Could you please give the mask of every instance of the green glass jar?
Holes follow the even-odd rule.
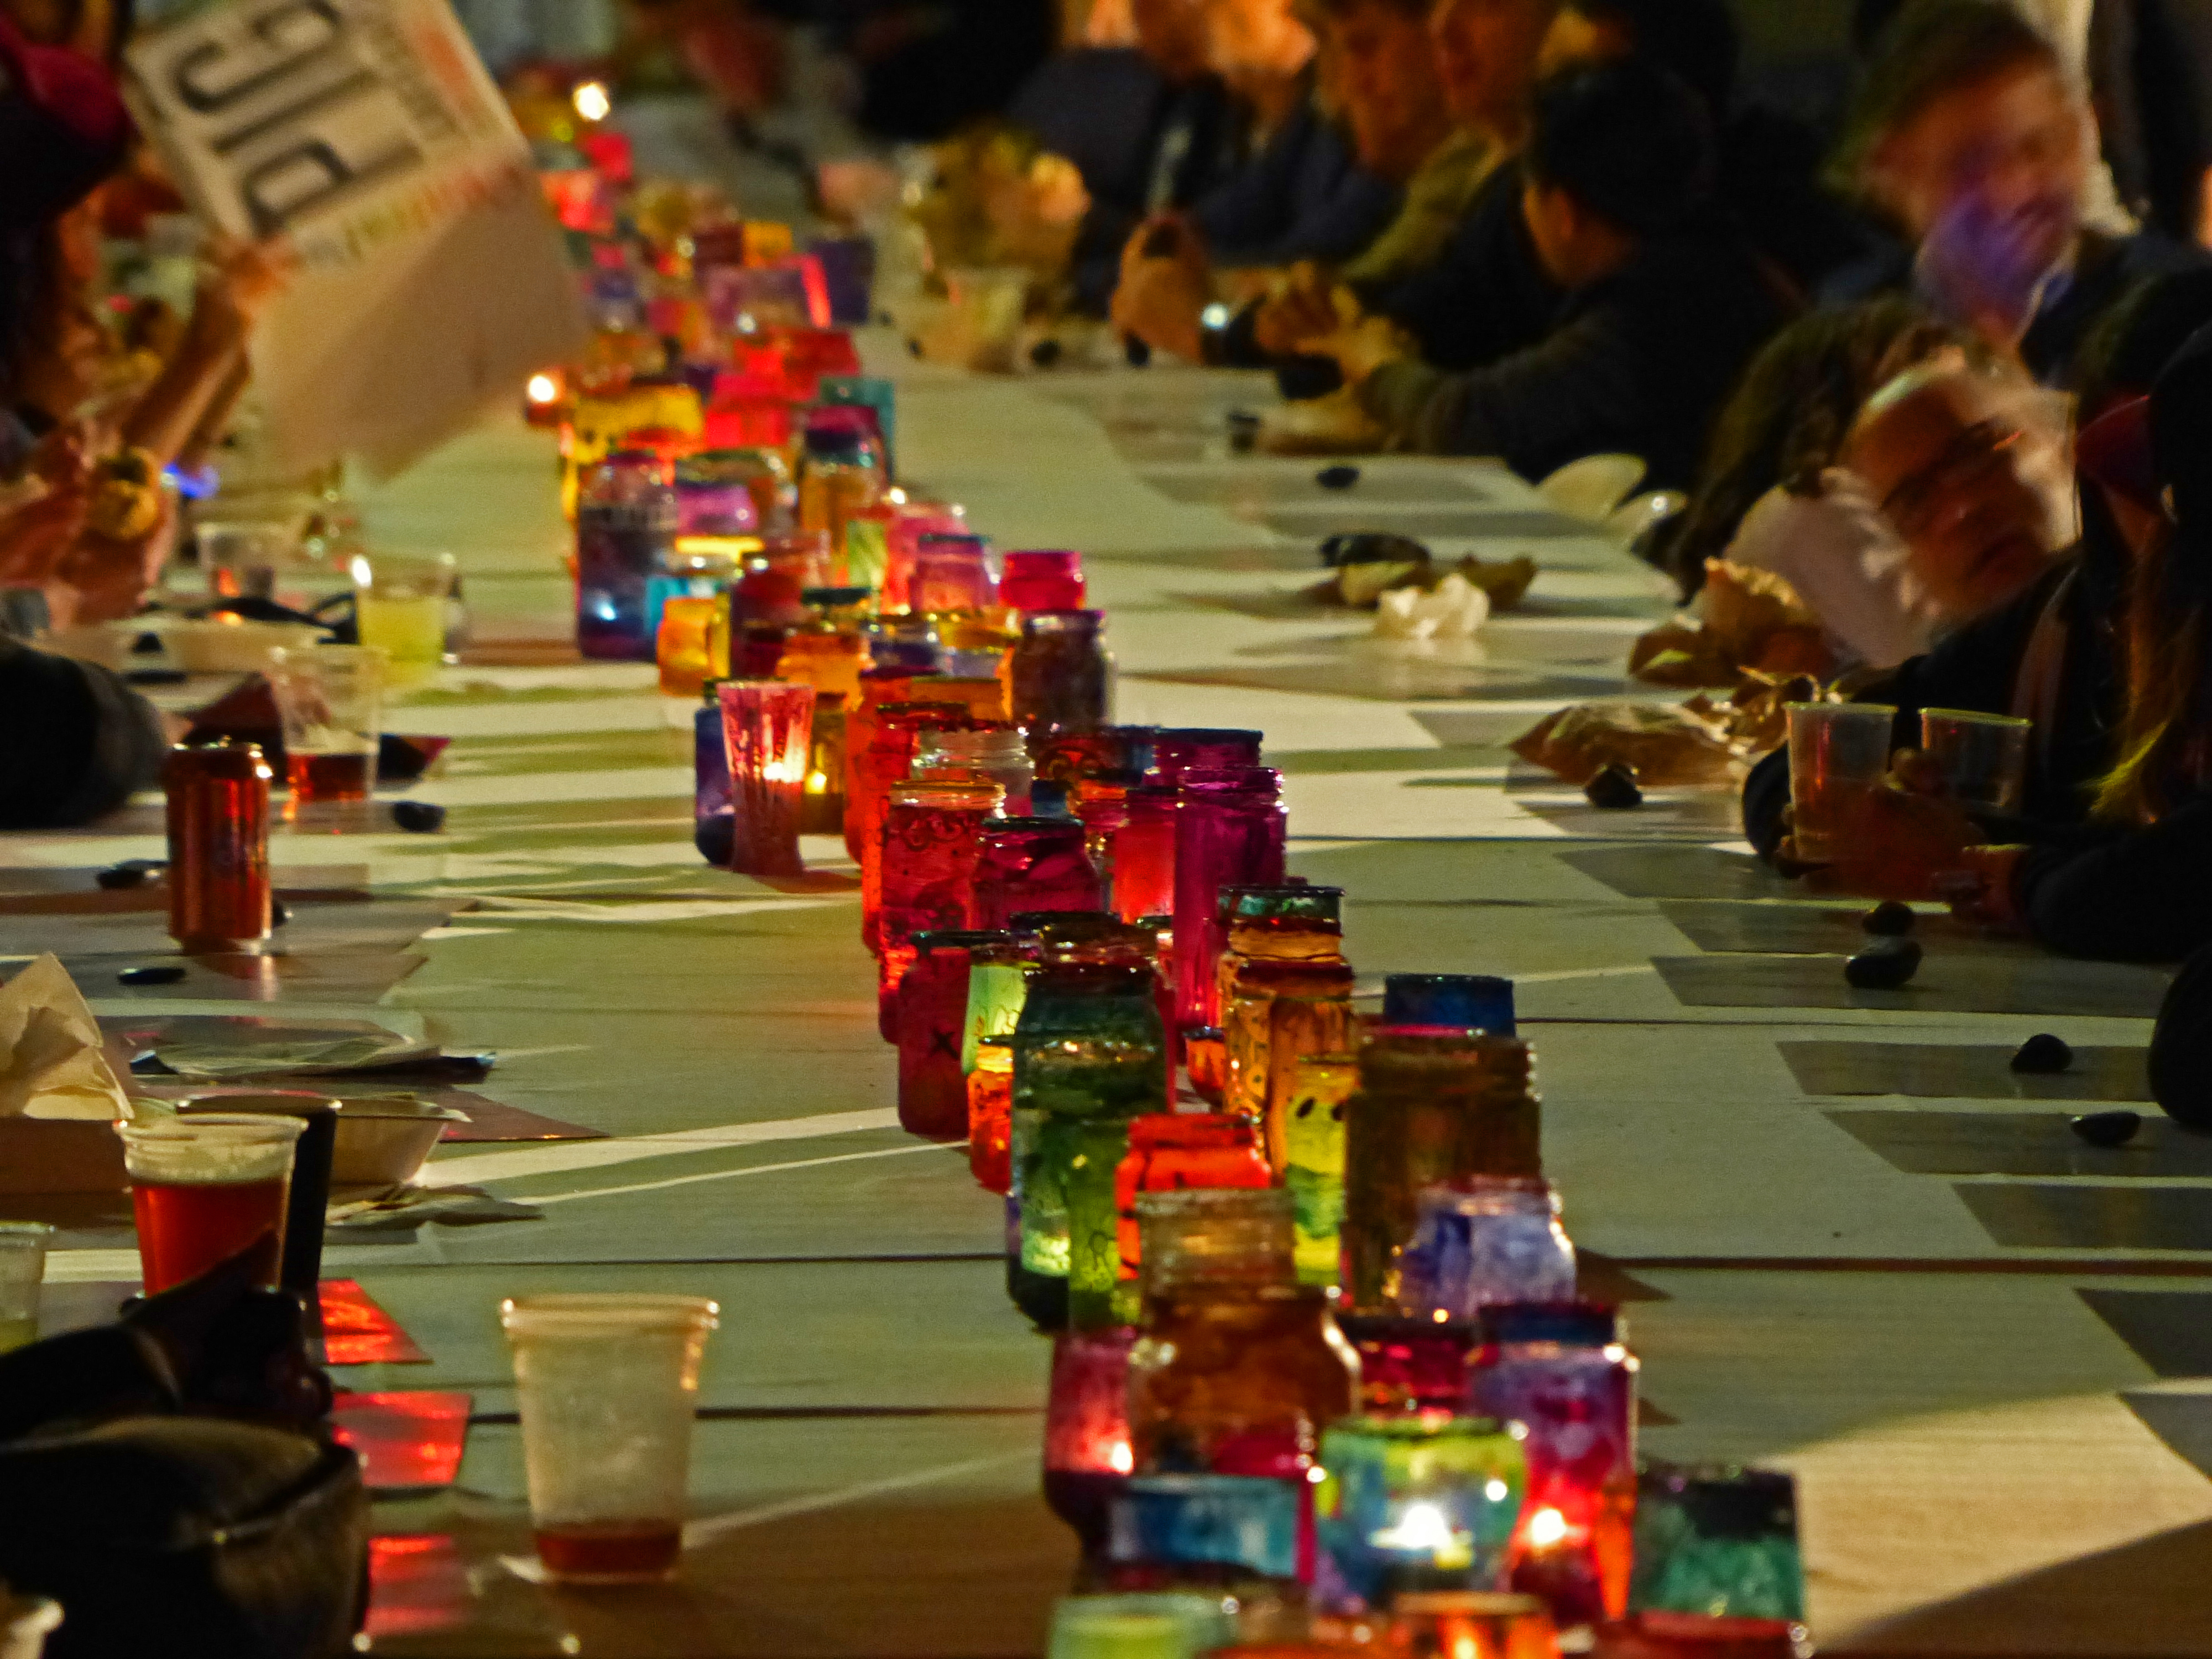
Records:
[[[1024,1113],[1036,1113],[1029,1158],[1022,1162],[1024,1272],[1048,1273],[1056,1251],[1042,1247],[1056,1209],[1064,1226],[1067,1322],[1080,1329],[1117,1323],[1113,1304],[1120,1272],[1115,1173],[1127,1151],[1129,1120],[1158,1109],[1166,1089],[1166,1046],[1152,969],[1140,963],[1066,963],[1037,969],[1014,1032],[1013,1099],[1018,1159]],[[1040,1249],[1031,1249],[1032,1190]],[[1033,1298],[1044,1307],[1049,1293],[1039,1285]]]

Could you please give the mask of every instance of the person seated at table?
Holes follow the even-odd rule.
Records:
[[[1870,234],[1844,203],[1828,194],[1821,181],[1822,144],[1808,125],[1774,110],[1737,100],[1735,83],[1741,50],[1739,28],[1726,0],[1565,0],[1544,45],[1542,67],[1548,72],[1577,63],[1642,55],[1674,71],[1704,100],[1717,127],[1717,195],[1734,212],[1753,244],[1803,293],[1809,294],[1831,275],[1870,252]]]
[[[1322,0],[1317,9],[1328,76],[1359,167],[1393,190],[1393,211],[1352,258],[1376,270],[1419,255],[1439,222],[1449,231],[1451,217],[1477,184],[1488,152],[1455,136],[1429,30],[1427,0]],[[1208,215],[1220,210],[1218,204],[1193,213],[1188,222],[1156,220],[1133,235],[1123,252],[1112,317],[1124,333],[1190,360],[1257,367],[1268,362],[1267,348],[1253,343],[1253,325],[1269,303],[1258,299],[1237,310],[1218,302],[1219,254],[1207,233]]]
[[[1802,581],[1789,561],[1798,541],[1850,561],[1873,546],[1896,548],[1896,540],[1853,479],[1838,470],[1844,441],[1872,393],[1909,368],[1952,354],[1968,360],[1978,356],[1974,336],[1929,316],[1910,300],[1889,295],[1859,305],[1808,313],[1790,324],[1756,356],[1719,416],[1691,500],[1682,514],[1663,527],[1650,557],[1676,578],[1686,602],[1702,587],[1707,560],[1723,558],[1776,571],[1789,579],[1817,612],[1818,576]],[[1888,666],[1912,654],[1839,621],[1830,623],[1831,642],[1851,660]]]
[[[1523,212],[1529,235],[1547,274],[1568,296],[1550,333],[1539,343],[1471,372],[1451,374],[1414,359],[1412,342],[1379,317],[1309,343],[1336,358],[1364,408],[1401,447],[1437,453],[1498,455],[1523,477],[1540,477],[1570,459],[1621,450],[1642,456],[1655,487],[1688,483],[1711,418],[1753,351],[1785,320],[1786,307],[1746,244],[1713,210],[1711,126],[1697,97],[1668,71],[1634,59],[1570,70],[1540,86],[1524,166]]]
[[[2147,234],[2116,237],[2084,228],[2090,113],[2050,41],[2001,0],[1914,0],[1884,31],[1851,118],[1839,165],[1844,177],[1897,234],[1894,245],[1837,274],[1822,291],[1832,301],[1909,288],[1940,313],[1978,330],[1996,350],[2017,355],[2039,380],[2062,385],[2087,331],[2136,284],[2157,272],[2204,262],[2203,254]]]
[[[1731,561],[1783,575],[1820,621],[1842,668],[1890,669],[1927,651],[1937,638],[2005,602],[2036,580],[2073,539],[2074,494],[2064,461],[2065,408],[2014,370],[1972,365],[1964,351],[1948,346],[1880,386],[1866,401],[1831,466],[1818,474],[1807,497],[1778,492],[1757,504],[1729,549]]]
[[[1191,203],[1219,181],[1231,151],[1236,119],[1229,89],[1210,66],[1205,0],[1132,0],[1134,46],[1079,46],[1054,55],[1037,69],[1009,105],[1006,118],[1075,166],[1090,198],[1072,256],[1078,301],[1090,310],[1103,310],[1114,286],[1121,250],[1133,230],[1152,210]]]
[[[2081,538],[2074,556],[2057,562],[2027,590],[1887,676],[1862,684],[1856,696],[1899,708],[1896,742],[1907,751],[1917,742],[1920,710],[1931,707],[2024,715],[2035,720],[2021,815],[2003,834],[2062,844],[2081,833],[2113,761],[2124,698],[2125,623],[2136,573],[2146,567],[2166,532],[2160,478],[2151,453],[2147,393],[2154,381],[2176,392],[2161,377],[2170,360],[2212,322],[2212,272],[2196,270],[2158,277],[2115,309],[2083,344],[2077,395],[2083,426],[2079,443]],[[1948,801],[1909,792],[1887,792],[1878,799],[1881,819],[1834,874],[1846,890],[1922,896],[1938,872],[1971,873],[1986,856],[1970,844],[1981,837]],[[1750,774],[1742,793],[1745,834],[1763,857],[1788,860],[1789,762],[1786,749],[1768,757]],[[1958,496],[1955,517],[1989,517],[1987,473],[1980,493]]]

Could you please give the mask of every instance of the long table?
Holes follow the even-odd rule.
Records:
[[[1271,396],[1258,380],[1165,368],[986,380],[928,367],[872,338],[874,368],[899,380],[902,467],[1006,546],[1079,547],[1119,664],[1122,720],[1260,727],[1286,781],[1295,872],[1347,890],[1347,951],[1370,994],[1388,970],[1510,974],[1544,1092],[1545,1155],[1592,1288],[1621,1299],[1643,1370],[1643,1449],[1663,1459],[1759,1461],[1797,1473],[1814,1636],[1828,1651],[2147,1655],[2212,1651],[2212,1609],[2196,1572],[2212,1545],[2212,1155],[2159,1120],[2113,1152],[2075,1140],[2067,1114],[2144,1098],[2140,1056],[2161,975],[2056,961],[1924,918],[1928,963],[1905,991],[1863,994],[1843,982],[1858,907],[1800,891],[1750,860],[1727,795],[1654,796],[1640,811],[1606,812],[1511,757],[1507,742],[1566,701],[1643,696],[1621,678],[1629,641],[1668,610],[1661,579],[1492,465],[1370,459],[1348,492],[1320,489],[1313,463],[1231,453],[1224,416]],[[1036,1652],[1073,1554],[1036,1492],[1048,1350],[1002,1294],[1000,1211],[951,1150],[901,1134],[849,860],[834,839],[808,838],[805,879],[762,883],[707,867],[690,846],[690,708],[656,694],[651,669],[558,662],[569,605],[548,437],[495,422],[364,501],[379,544],[455,551],[477,623],[477,659],[394,711],[394,728],[453,738],[441,775],[406,793],[450,807],[442,836],[280,837],[280,861],[356,866],[382,892],[463,907],[419,939],[400,978],[280,982],[274,1009],[361,1011],[501,1054],[489,1089],[516,1105],[611,1132],[601,1141],[441,1150],[428,1176],[535,1208],[537,1218],[398,1229],[331,1253],[419,1343],[429,1363],[348,1368],[347,1387],[468,1390],[476,1414],[458,1485],[382,1504],[374,1650],[404,1655],[1012,1656]],[[701,1403],[690,1553],[678,1588],[587,1595],[532,1582],[513,1389],[495,1312],[502,1296],[556,1287],[683,1290],[722,1304]],[[1445,554],[1537,559],[1533,592],[1467,645],[1395,645],[1305,597],[1324,533],[1401,529]],[[70,836],[0,837],[0,865],[81,867],[159,850],[150,815]],[[128,1235],[72,1233],[57,1278],[117,1276]],[[2019,1041],[2048,1030],[2077,1048],[2073,1073],[2023,1079],[2005,1064]]]

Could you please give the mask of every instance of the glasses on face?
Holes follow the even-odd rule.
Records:
[[[1931,463],[1900,481],[1882,498],[1881,511],[1898,532],[1910,540],[1931,529],[1935,517],[1954,490],[1980,483],[2002,465],[2027,436],[2021,428],[2003,420],[1990,419],[1976,422],[1960,432]]]

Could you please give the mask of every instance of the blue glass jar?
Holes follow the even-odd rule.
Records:
[[[1571,1302],[1577,1279],[1573,1247],[1559,1219],[1559,1198],[1541,1178],[1474,1176],[1423,1190],[1414,1233],[1401,1256],[1397,1301],[1401,1313],[1415,1317],[1470,1320],[1492,1304]]]
[[[1381,1024],[1387,1025],[1435,1026],[1480,1030],[1501,1037],[1516,1036],[1514,982],[1510,979],[1493,975],[1401,973],[1387,975]]]
[[[705,683],[702,706],[695,711],[695,846],[708,863],[726,869],[734,838],[734,807],[723,720],[718,694],[719,680],[710,679]]]

